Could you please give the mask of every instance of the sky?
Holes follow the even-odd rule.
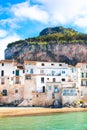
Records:
[[[41,30],[47,27],[63,26],[64,27],[69,28],[67,27],[71,28],[75,29],[75,30],[83,33],[87,33],[87,0],[0,0],[0,60],[3,59],[4,59],[4,51],[9,43],[20,40],[21,39],[25,39],[30,37],[34,37],[38,36]]]

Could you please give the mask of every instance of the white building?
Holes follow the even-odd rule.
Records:
[[[87,65],[86,63],[82,64],[80,63],[76,65],[76,67],[63,63],[52,62],[48,62],[30,61],[24,61],[24,64],[18,64],[16,61],[12,60],[1,60],[0,63],[0,95],[1,93],[0,100],[1,102],[8,103],[15,101],[19,101],[22,99],[26,100],[31,106],[36,104],[41,105],[41,104],[46,105],[46,104],[50,105],[56,100],[57,100],[63,104],[67,103],[67,102],[71,103],[76,100],[81,99],[87,99]]]
[[[68,65],[64,63],[48,62],[41,62],[35,61],[37,62],[33,61],[25,61],[24,64],[25,69],[25,73],[28,74],[35,76],[36,80],[36,91],[39,92],[45,92],[46,90],[46,83],[49,82],[55,82],[53,83],[58,82],[67,81],[68,79]]]
[[[20,65],[19,67],[16,61],[12,60],[1,60],[0,63],[0,94],[1,102],[5,103],[9,103],[15,100],[19,100],[23,97],[23,93],[24,85],[23,87],[24,83],[24,75],[23,71],[24,71],[22,67],[21,69]]]
[[[78,77],[77,81],[78,79],[78,85],[81,98],[82,99],[87,101],[87,63],[78,63],[76,66],[78,72],[77,73]]]
[[[73,66],[69,65],[68,68],[68,78],[67,82],[63,82],[61,83],[62,85],[62,104],[68,103],[72,103],[74,101],[79,99],[78,87],[76,86],[78,85],[77,82],[78,84],[77,79],[77,69]]]

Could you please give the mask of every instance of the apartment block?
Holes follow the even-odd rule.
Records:
[[[79,63],[75,66],[72,66],[65,63],[51,62],[30,61],[24,61],[24,63],[22,64],[16,62],[18,61],[10,60],[1,60],[0,63],[0,103],[7,103],[5,104],[12,103],[19,104],[19,106],[50,106],[57,103],[65,104],[67,103],[71,103],[77,100],[79,100],[81,99],[86,101],[87,97],[87,63]]]

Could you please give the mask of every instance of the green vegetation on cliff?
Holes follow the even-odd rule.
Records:
[[[41,44],[56,43],[60,42],[61,44],[63,43],[67,43],[65,44],[70,43],[85,43],[83,42],[87,43],[87,34],[83,34],[76,31],[70,28],[64,28],[60,26],[60,27],[51,28],[47,28],[41,31],[39,36],[37,37],[30,38],[23,40],[21,40],[8,44],[7,48],[8,47],[10,47],[16,45],[20,45],[26,42],[30,44],[37,44],[35,43]]]

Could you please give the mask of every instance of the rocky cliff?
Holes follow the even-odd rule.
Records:
[[[19,62],[23,62],[25,60],[29,60],[44,61],[48,61],[63,62],[74,65],[78,62],[87,62],[87,35],[83,34],[81,34],[71,29],[64,29],[63,27],[61,31],[61,26],[59,29],[58,26],[55,30],[55,28],[42,30],[42,32],[40,32],[40,36],[39,36],[36,38],[31,38],[24,40],[15,42],[15,43],[8,44],[7,49],[5,51],[5,59],[13,59],[13,58],[19,61]]]

